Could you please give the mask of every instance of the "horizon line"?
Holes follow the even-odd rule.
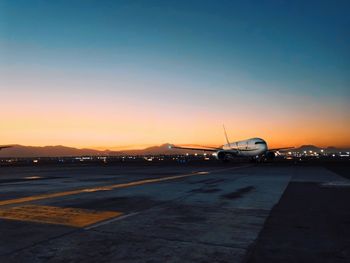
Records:
[[[102,152],[105,151],[124,151],[141,150],[145,150],[152,147],[160,147],[164,145],[171,145],[171,143],[162,143],[160,144],[149,144],[145,145],[143,144],[138,147],[135,145],[129,146],[131,145],[123,146],[113,146],[109,147],[97,146],[87,146],[83,147],[75,146],[70,146],[61,144],[49,145],[35,145],[13,144],[8,144],[6,145],[11,145],[13,147],[19,146],[26,147],[36,147],[40,148],[51,147],[63,147],[76,149],[81,150],[93,150]],[[346,149],[350,148],[350,144],[349,146],[345,145],[341,146],[330,145],[326,146],[320,146],[315,144],[311,144],[305,143],[306,144],[301,144],[297,146],[290,146],[295,148],[297,148],[295,149],[305,146],[311,146],[316,147],[322,149],[333,148]],[[193,144],[180,144],[178,145],[187,146],[203,146],[203,145]],[[206,146],[212,146],[214,145],[205,145]],[[273,148],[279,148],[277,147],[270,147]],[[282,147],[287,147],[285,146],[279,146]],[[215,145],[216,148],[218,146],[216,145]]]

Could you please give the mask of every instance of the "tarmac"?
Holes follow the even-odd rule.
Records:
[[[350,195],[349,164],[339,170],[321,165],[262,164],[258,165],[249,163],[220,164],[211,162],[203,165],[173,164],[136,164],[72,166],[0,167],[0,262],[350,262]]]

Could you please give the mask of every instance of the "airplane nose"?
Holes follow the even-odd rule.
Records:
[[[266,151],[268,149],[267,144],[264,140],[262,144],[261,142],[261,147]]]

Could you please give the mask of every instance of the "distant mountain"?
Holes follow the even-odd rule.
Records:
[[[13,147],[4,149],[0,151],[0,157],[64,157],[69,156],[104,155],[112,153],[108,151],[101,151],[90,149],[79,149],[71,147],[61,146],[48,146],[40,147],[30,146],[14,145]]]
[[[294,151],[301,152],[307,151],[307,152],[311,151],[315,152],[320,152],[322,148],[326,153],[333,153],[340,152],[349,151],[349,149],[342,148],[338,148],[331,146],[332,147],[321,148],[314,145],[303,145],[298,148],[292,150]]]
[[[294,151],[303,152],[303,151],[307,151],[307,152],[311,151],[315,152],[314,151],[318,152],[323,148],[316,147],[318,146],[310,145],[303,145],[298,148],[292,150]]]
[[[115,151],[111,151],[107,150],[103,151],[91,149],[80,149],[71,147],[61,146],[62,145],[54,146],[46,146],[42,147],[28,146],[16,145],[11,148],[2,149],[0,152],[0,158],[3,157],[58,157],[81,156],[109,156],[132,155],[158,155],[160,154],[169,155],[191,153],[195,153],[195,151],[176,149],[170,149],[169,146],[171,144],[161,144],[163,145],[150,147],[143,149],[135,150]],[[349,151],[349,149],[341,149],[333,147],[322,148],[312,145],[304,145],[292,151],[304,152],[302,151],[315,151],[319,152],[323,148],[328,154],[329,153],[344,151]],[[199,153],[203,151],[197,151]]]
[[[189,151],[178,149],[169,148],[170,144],[166,143],[159,146],[154,146],[143,149],[137,150],[132,150],[122,151],[123,153],[133,155],[157,155],[161,154],[168,155],[180,154],[184,154]]]
[[[162,144],[164,145],[150,147],[145,149],[135,150],[115,151],[111,151],[107,150],[103,151],[91,149],[80,149],[71,147],[61,146],[48,146],[40,147],[30,146],[14,145],[13,147],[4,149],[0,151],[0,157],[58,157],[81,156],[107,156],[130,155],[149,155],[168,154],[168,155],[185,153],[185,150],[175,149],[169,149],[169,144]]]

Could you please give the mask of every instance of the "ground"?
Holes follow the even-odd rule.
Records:
[[[76,166],[0,167],[0,262],[216,262],[350,262],[350,248],[350,184],[347,178],[350,166],[346,164],[338,165],[255,164],[220,164],[211,162],[207,164],[151,164]]]

